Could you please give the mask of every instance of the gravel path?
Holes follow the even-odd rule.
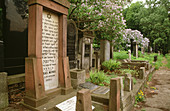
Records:
[[[142,103],[138,103],[140,104],[137,106],[141,108],[135,108],[139,110],[134,110],[136,111],[170,111],[170,69],[163,67],[161,67],[161,68],[153,73],[152,81],[150,82],[148,82],[148,88],[145,89],[146,99],[146,101]],[[166,64],[166,59],[164,59],[163,63]]]

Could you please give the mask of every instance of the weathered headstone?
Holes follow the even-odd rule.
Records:
[[[7,78],[7,73],[3,72],[1,72],[0,75],[0,110],[6,107],[8,107],[8,91]]]
[[[79,47],[79,52],[81,55],[81,69],[85,69],[86,71],[86,73],[90,71],[88,70],[91,70],[92,66],[92,56],[94,51],[93,50],[93,41],[94,37],[93,32],[89,31],[83,31],[85,32],[80,32],[79,35],[80,35],[79,38],[79,42],[80,46]]]
[[[78,33],[75,22],[73,20],[69,20],[67,24],[67,55],[69,58],[70,69],[76,68],[77,66],[77,53],[78,55],[77,48],[78,34],[76,33]]]
[[[109,104],[109,111],[120,111],[120,80],[119,79],[121,78],[112,78],[110,81],[110,89]]]
[[[131,53],[133,53],[133,43],[134,39],[130,39],[131,45]]]
[[[138,57],[138,47],[137,42],[133,42],[133,57],[134,55],[137,59]]]
[[[160,51],[158,51],[158,55],[160,55]]]
[[[50,97],[47,96],[54,96],[55,92],[61,92],[61,94],[67,94],[72,89],[71,84],[71,79],[69,69],[69,62],[66,51],[67,51],[67,17],[69,5],[69,2],[65,0],[66,1],[61,1],[59,2],[55,0],[55,2],[50,0],[42,1],[43,0],[38,0],[34,1],[30,0],[28,1],[29,7],[29,14],[28,37],[28,57],[26,58],[25,65],[25,81],[26,95],[24,100],[24,104],[27,106],[35,108],[44,104],[48,101]]]
[[[110,42],[107,40],[101,40],[100,43],[100,61],[101,65],[104,61],[106,61],[110,59]]]
[[[131,61],[131,50],[128,50],[129,61]]]
[[[77,100],[76,107],[76,111],[92,111],[92,106],[91,97],[90,90],[88,89],[83,89],[77,92]]]
[[[139,72],[139,79],[144,79],[145,77],[145,67],[140,67]]]
[[[131,74],[127,74],[125,75],[124,86],[124,91],[131,91],[131,82],[132,84],[131,79]]]
[[[144,47],[141,47],[141,53],[144,54]]]

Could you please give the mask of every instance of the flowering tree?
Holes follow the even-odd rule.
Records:
[[[139,47],[146,47],[144,48],[148,47],[149,39],[145,37],[145,39],[143,36],[140,31],[137,30],[125,29],[125,32],[123,36],[123,41],[121,41],[125,43],[127,47],[130,47],[129,42],[130,44],[130,39],[135,39],[133,40],[139,44]]]
[[[122,12],[123,10],[123,6],[128,3],[127,2],[126,0],[117,0],[119,1],[111,0],[70,0],[71,6],[71,7],[69,10],[69,19],[71,19],[76,20],[78,29],[82,31],[93,31],[100,35],[99,39],[106,39],[112,41],[110,40],[117,39],[121,39],[124,30],[126,25],[125,26],[125,21],[123,18]]]

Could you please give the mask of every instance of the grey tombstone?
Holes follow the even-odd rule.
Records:
[[[145,77],[145,67],[140,67],[139,72],[139,79],[144,79]]]
[[[110,42],[107,40],[101,40],[100,43],[100,63],[101,63],[110,59]]]
[[[131,61],[131,50],[128,50],[129,61]]]
[[[70,69],[76,68],[77,66],[77,52],[78,54],[77,50],[77,46],[78,36],[77,32],[78,33],[76,25],[74,21],[72,20],[68,20],[67,25],[67,55],[69,58]]]
[[[144,54],[144,47],[141,47],[141,53]]]
[[[160,55],[160,51],[158,51],[158,55]]]
[[[138,47],[137,42],[133,42],[133,57],[134,55],[137,59],[138,57]]]
[[[124,86],[124,91],[131,91],[132,87],[131,89],[131,82],[132,84],[131,79],[131,74],[127,74],[125,75]]]

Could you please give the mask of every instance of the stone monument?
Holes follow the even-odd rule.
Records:
[[[144,47],[141,47],[141,53],[144,54]]]
[[[133,57],[134,55],[137,59],[138,57],[138,47],[137,42],[133,42]]]
[[[85,69],[87,73],[92,67],[92,61],[93,49],[94,51],[93,46],[93,41],[94,37],[93,32],[89,31],[85,31],[83,32],[79,31],[79,35],[78,40],[79,38],[78,42],[79,46],[78,56],[79,56],[78,58],[80,62],[79,61],[80,67],[80,69]]]
[[[69,20],[67,23],[67,55],[69,58],[70,69],[77,68],[77,62],[78,48],[77,49],[78,45],[78,31],[76,25],[76,24],[73,20]]]
[[[100,61],[101,65],[104,61],[110,60],[110,42],[107,40],[101,40],[100,43]]]
[[[131,50],[128,50],[129,61],[131,61]]]
[[[53,96],[55,96],[61,94],[65,94],[69,93],[72,89],[71,85],[71,81],[69,69],[69,61],[67,55],[67,17],[68,13],[69,3],[67,0],[61,0],[63,1],[57,0],[30,0],[28,1],[29,9],[29,13],[28,36],[28,56],[25,60],[25,85],[26,95],[24,101],[24,105],[30,108],[35,108],[40,106],[46,103]]]

